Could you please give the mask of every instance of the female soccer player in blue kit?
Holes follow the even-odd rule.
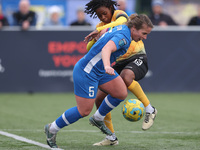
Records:
[[[112,66],[122,78],[127,87],[127,89],[143,103],[145,107],[145,116],[142,125],[142,129],[145,130],[149,129],[153,125],[157,112],[156,108],[151,105],[150,101],[144,92],[138,81],[144,78],[148,70],[148,61],[143,41],[141,40],[136,43],[133,39],[127,52],[116,60],[116,64]],[[103,34],[102,30],[110,29],[116,26],[121,25],[128,21],[128,15],[124,11],[120,10],[116,10],[115,7],[119,4],[114,0],[90,0],[86,5],[85,9],[85,13],[89,15],[94,18],[99,18],[100,22],[96,25],[96,29],[89,34],[89,35],[85,37],[85,41],[92,38],[94,39],[87,43],[87,50],[89,51],[92,46],[96,41],[101,34]],[[117,136],[115,134],[114,127],[112,121],[111,112],[109,112],[104,119],[105,126],[114,134],[110,135],[106,135],[105,139],[99,142],[92,144],[95,146],[118,145],[119,143]],[[107,95],[104,91],[98,90],[95,102],[97,109]]]
[[[121,103],[125,99],[127,95],[127,89],[125,84],[122,79],[115,70],[111,67],[111,63],[112,63],[121,55],[125,54],[132,40],[137,41],[146,39],[148,34],[152,31],[153,26],[149,18],[145,15],[131,15],[129,21],[125,25],[121,25],[116,27],[102,35],[87,54],[83,58],[78,61],[73,70],[74,90],[77,106],[71,108],[67,110],[58,118],[52,123],[45,126],[45,131],[48,145],[53,148],[57,148],[56,139],[56,135],[58,131],[62,128],[71,124],[77,121],[81,118],[89,115],[94,105],[95,101],[96,95],[98,88],[108,93],[108,94],[95,114],[89,119],[90,123],[98,127],[104,134],[111,135],[112,133],[105,125],[103,120],[106,114]]]

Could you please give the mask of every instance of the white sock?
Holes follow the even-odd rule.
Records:
[[[54,134],[56,134],[60,129],[55,122],[55,120],[51,125],[49,129],[50,132]]]
[[[106,116],[102,116],[99,112],[98,110],[97,110],[94,115],[93,115],[95,120],[99,121],[103,121],[105,117]]]
[[[145,106],[146,113],[153,113],[154,111],[154,109],[151,105],[150,103],[146,108]]]
[[[109,140],[115,140],[116,138],[116,136],[114,132],[112,135],[106,135],[106,138]]]

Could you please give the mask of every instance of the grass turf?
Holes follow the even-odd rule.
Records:
[[[199,121],[200,111],[199,107],[200,105],[200,93],[147,93],[152,105],[156,107],[158,111],[154,126],[150,129],[146,131],[141,130],[142,121],[143,119],[137,122],[130,122],[124,119],[121,113],[122,104],[112,111],[112,115],[115,131],[120,144],[116,146],[94,147],[92,144],[101,140],[105,137],[98,129],[90,125],[88,121],[89,117],[86,117],[71,125],[62,129],[58,134],[57,139],[57,143],[62,149],[79,150],[94,150],[92,149],[111,150],[113,149],[118,150],[124,149],[129,150],[189,150],[200,150],[200,119]],[[0,130],[21,136],[42,143],[46,144],[45,135],[43,129],[45,124],[52,122],[58,117],[67,109],[76,105],[75,99],[73,93],[63,94],[54,94],[44,93],[40,94],[0,94]],[[0,135],[0,150],[13,150],[20,149],[27,150],[38,149],[43,150],[44,148],[23,142],[7,137]],[[95,112],[96,108],[94,107],[93,111],[89,116],[90,116]],[[135,98],[130,93],[128,98]]]

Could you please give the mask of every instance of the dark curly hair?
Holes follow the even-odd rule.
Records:
[[[90,17],[97,18],[96,11],[95,13],[96,9],[98,9],[100,7],[104,6],[108,8],[112,8],[112,14],[114,13],[115,7],[116,5],[117,7],[117,2],[112,0],[92,0],[84,6],[87,6],[85,7],[85,11],[84,12],[91,15],[90,16]]]

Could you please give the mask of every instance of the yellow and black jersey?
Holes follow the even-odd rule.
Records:
[[[96,29],[99,31],[100,31],[107,28],[111,28],[116,26],[121,25],[126,22],[127,22],[129,17],[128,16],[124,11],[120,10],[115,10],[111,20],[111,23],[107,23],[101,22],[100,23],[96,25]]]
[[[146,54],[146,53],[143,41],[141,40],[137,42],[133,41],[131,43],[126,53],[118,58],[117,61],[119,61],[127,59],[137,54]]]
[[[101,22],[100,23],[96,25],[96,29],[100,32],[102,30],[107,28],[111,28],[116,26],[121,25],[128,21],[128,16],[124,11],[120,10],[115,10],[111,20],[111,23],[107,23]],[[132,41],[130,45],[130,46],[127,51],[124,55],[119,57],[117,60],[118,61],[124,60],[129,58],[134,55],[139,54],[146,54],[145,49],[143,42],[144,41],[140,41],[138,42]],[[89,51],[89,50],[96,41],[94,40],[93,40],[89,42],[87,46],[87,50]]]
[[[100,33],[101,30],[109,28],[109,29],[116,26],[121,25],[126,22],[128,21],[128,16],[124,11],[120,10],[115,10],[113,15],[111,19],[111,23],[107,23],[101,22],[100,23],[96,25],[96,31],[97,29]],[[88,43],[87,46],[87,51],[91,50],[90,49],[96,41],[94,39]]]

